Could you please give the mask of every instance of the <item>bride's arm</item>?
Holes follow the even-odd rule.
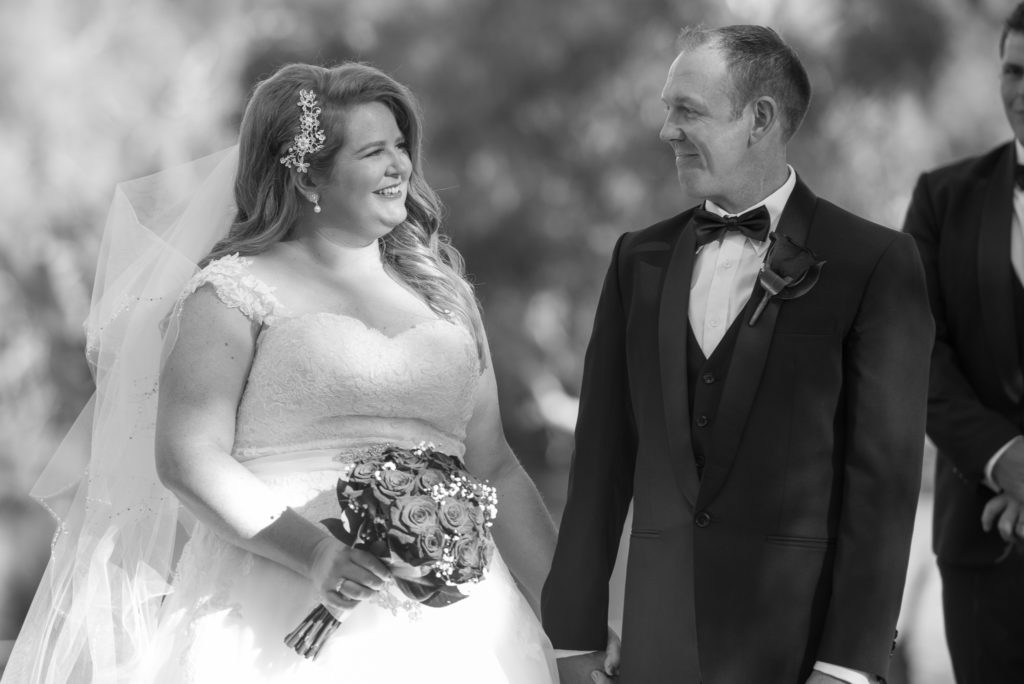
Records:
[[[474,412],[467,430],[466,451],[466,465],[474,475],[488,479],[498,492],[498,514],[492,529],[495,540],[503,558],[516,578],[535,612],[539,617],[541,589],[549,571],[554,550],[556,533],[552,519],[535,485],[523,468],[507,443],[502,426],[493,367],[487,351],[487,367],[479,381]]]
[[[156,430],[156,468],[161,480],[198,519],[238,546],[276,562],[312,580],[335,609],[346,610],[353,604],[329,589],[346,578],[373,590],[379,588],[388,570],[370,555],[344,546],[320,526],[287,508],[262,481],[231,457],[237,409],[248,375],[255,350],[255,325],[237,310],[226,307],[208,285],[200,289],[186,301],[180,320],[179,334],[161,375]],[[352,591],[361,595],[348,598],[365,598],[370,592]]]

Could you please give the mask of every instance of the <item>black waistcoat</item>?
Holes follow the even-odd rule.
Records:
[[[692,445],[697,469],[698,477],[702,476],[705,463],[714,456],[711,452],[711,433],[716,417],[722,389],[731,363],[733,352],[740,328],[750,316],[749,307],[744,307],[708,358],[704,355],[689,324],[687,326],[688,341],[687,348],[687,373]]]

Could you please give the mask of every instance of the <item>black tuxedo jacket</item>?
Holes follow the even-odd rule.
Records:
[[[754,327],[742,321],[718,410],[709,425],[712,446],[701,479],[697,477],[688,418],[686,360],[688,298],[695,255],[692,210],[618,240],[601,295],[586,358],[569,491],[553,565],[543,593],[543,622],[556,648],[588,650],[605,648],[609,578],[630,499],[635,503],[626,581],[621,681],[627,684],[751,684],[802,684],[816,659],[880,675],[886,672],[902,592],[920,477],[928,367],[933,331],[920,261],[911,238],[865,221],[817,197],[799,180],[777,227],[827,261],[815,288],[798,299],[770,303]]]
[[[1013,302],[1013,273],[1010,258],[1015,155],[1012,142],[983,155],[920,176],[905,222],[905,231],[915,237],[925,266],[936,329],[928,407],[928,433],[939,451],[936,474],[934,549],[941,561],[959,565],[990,566],[1005,551],[997,532],[984,533],[980,525],[981,511],[993,492],[982,484],[985,464],[1000,447],[1022,431],[1024,384],[1020,362],[1021,348]]]

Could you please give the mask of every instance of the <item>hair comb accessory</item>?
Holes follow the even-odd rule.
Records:
[[[295,168],[297,172],[304,173],[308,171],[309,163],[305,161],[306,155],[313,154],[319,151],[324,147],[325,133],[320,127],[319,116],[322,110],[318,105],[315,92],[311,90],[300,90],[298,104],[302,109],[302,113],[299,119],[300,125],[300,132],[295,136],[293,144],[288,148],[288,154],[279,160],[288,168]]]

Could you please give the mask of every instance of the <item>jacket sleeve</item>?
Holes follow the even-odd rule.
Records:
[[[890,650],[901,603],[920,482],[924,441],[929,362],[933,333],[923,269],[911,238],[897,233],[876,262],[844,346],[845,433],[836,437],[843,440],[843,479],[832,589],[818,660],[884,676],[888,668]]]
[[[585,358],[573,457],[570,470],[567,501],[561,521],[558,541],[551,569],[542,593],[543,623],[555,649],[602,650],[606,647],[609,590],[608,581],[615,563],[621,532],[632,496],[636,441],[628,383],[625,348],[625,317],[620,282],[623,236],[617,242],[599,300],[591,336]]]
[[[922,175],[915,188],[903,230],[914,237],[924,266],[932,314],[935,322],[936,335],[931,361],[927,422],[928,434],[943,457],[951,458],[956,469],[966,478],[978,482],[983,481],[985,464],[996,452],[1019,432],[1012,422],[983,404],[965,375],[952,344],[942,292],[940,265],[941,221],[935,207],[934,196],[930,189],[927,175]]]

